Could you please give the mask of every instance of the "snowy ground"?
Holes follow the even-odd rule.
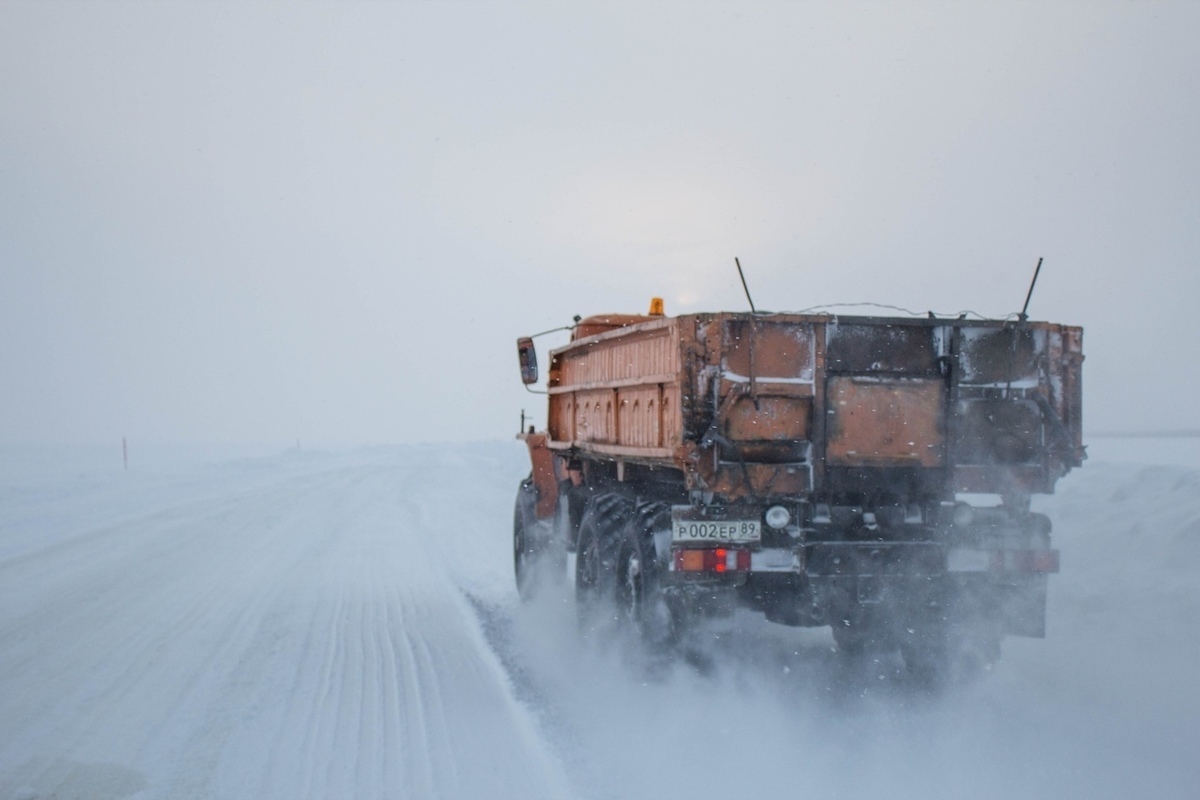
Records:
[[[1064,571],[1052,579],[1047,640],[1007,639],[1003,659],[982,681],[934,695],[914,689],[890,661],[846,675],[826,630],[794,630],[743,619],[745,629],[714,644],[703,660],[649,665],[615,642],[580,640],[568,600],[553,595],[521,608],[512,589],[509,541],[514,487],[529,467],[520,443],[408,447],[329,453],[134,452],[128,473],[121,470],[120,454],[76,449],[0,448],[0,798],[626,798],[833,797],[942,798],[1200,797],[1200,447],[1200,439],[1093,441],[1091,460],[1037,505],[1053,518]]]

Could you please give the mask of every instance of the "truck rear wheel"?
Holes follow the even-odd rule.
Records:
[[[992,665],[999,658],[1002,634],[997,625],[977,620],[972,625],[940,621],[906,629],[907,637],[899,644],[907,672],[915,680],[930,687],[970,681]]]
[[[832,633],[839,652],[846,656],[853,658],[890,653],[894,651],[897,645],[891,629],[886,620],[879,615],[862,611],[834,621],[831,626]]]
[[[611,605],[614,598],[615,580],[615,567],[620,537],[631,517],[632,501],[615,493],[595,495],[588,503],[579,526],[575,575],[576,604],[582,622],[591,623],[606,605]]]
[[[660,585],[659,566],[652,538],[631,528],[622,541],[616,565],[616,596],[621,622],[629,627],[641,641],[652,646],[661,646],[671,643],[676,629],[671,611],[666,602]]]

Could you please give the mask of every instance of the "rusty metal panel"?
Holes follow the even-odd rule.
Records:
[[[814,324],[814,371],[812,425],[812,443],[810,457],[812,468],[812,485],[824,487],[826,478],[827,406],[827,335],[828,323]]]
[[[548,419],[547,429],[550,441],[565,442],[576,439],[576,399],[573,392],[559,395],[553,395],[549,398]]]
[[[619,400],[618,409],[618,444],[634,447],[662,447],[662,415],[663,409],[661,399],[662,391],[659,385],[651,386],[625,387],[617,390]]]
[[[1062,374],[1051,367],[1048,371],[1045,390],[1048,401],[1051,406],[1061,418],[1065,417],[1066,400],[1064,396]],[[1067,366],[1064,357],[1064,330],[1048,330],[1045,349],[1047,366],[1054,365]]]
[[[726,318],[723,328],[722,357],[722,374],[728,380],[746,382],[752,374],[757,381],[790,383],[799,382],[812,383],[814,376],[814,332],[813,325],[791,321],[730,316]]]
[[[809,440],[812,397],[770,396],[760,396],[756,400],[749,396],[741,396],[732,403],[724,420],[725,435],[728,439],[746,441],[766,441]]]
[[[601,388],[575,392],[575,441],[613,444],[617,444],[616,393],[611,389]]]
[[[1051,491],[1055,480],[1082,460],[1080,383],[1081,329],[1049,323],[855,317],[718,313],[627,322],[611,319],[550,354],[548,448],[561,453],[571,448],[613,461],[633,460],[683,469],[689,486],[730,495],[844,491],[856,481],[870,483],[885,471],[903,467],[907,487],[967,486],[1032,491]],[[940,475],[916,470],[946,467],[949,458],[957,471]]]
[[[1081,370],[1084,357],[1082,353],[1082,328],[1077,327],[1063,326],[1063,351],[1060,366],[1061,395],[1063,399],[1063,421],[1071,436],[1074,452],[1067,466],[1080,466],[1086,455],[1082,443],[1082,385]]]
[[[1047,349],[1047,331],[1026,326],[1009,325],[1002,327],[990,327],[962,325],[958,360],[960,369],[959,382],[964,385],[979,386],[1037,385],[1039,374],[1039,358]]]
[[[629,381],[643,382],[652,377],[668,377],[673,380],[679,371],[678,343],[674,325],[661,323],[656,325],[645,325],[630,331],[616,331],[579,342],[554,354],[559,368],[557,375],[552,376],[551,387],[588,387]]]
[[[535,515],[542,520],[554,516],[557,502],[557,476],[552,452],[547,448],[547,438],[545,434],[532,434],[522,433],[519,437],[524,439],[529,450],[532,464],[532,476],[536,492]]]
[[[661,439],[662,445],[676,447],[684,441],[684,427],[681,402],[681,386],[679,382],[662,385],[661,396]]]
[[[812,473],[809,465],[790,465],[741,462],[736,463],[719,463],[712,471],[706,471],[705,483],[709,490],[733,497],[742,497],[748,494],[760,497],[776,495],[798,495],[812,490]]]
[[[773,464],[810,462],[813,397],[815,378],[816,326],[810,321],[793,317],[751,317],[744,315],[721,315],[718,325],[707,328],[709,359],[717,369],[715,424],[723,439],[718,459]],[[708,386],[700,386],[697,392],[698,398],[713,390]],[[809,480],[809,472],[805,469],[805,481]]]
[[[943,418],[945,411],[945,384],[940,380],[895,378],[891,379],[857,376],[838,376],[829,378],[827,391],[829,406],[826,459],[829,464],[841,466],[880,466],[887,465],[937,467],[944,462]]]
[[[874,320],[868,318],[844,319],[826,325],[827,341],[826,364],[828,372],[865,374],[882,372],[915,375],[937,372],[937,349],[934,342],[934,327],[905,320]]]
[[[960,323],[956,381],[954,461],[960,474],[955,479],[958,484],[989,485],[1001,491],[1046,491],[1067,468],[1081,464],[1083,456],[1079,403],[1080,329],[1048,323]]]
[[[1047,369],[1044,389],[1049,402],[1066,429],[1074,447],[1081,448],[1081,392],[1080,375],[1083,358],[1081,350],[1082,328],[1068,326],[1053,326],[1048,329],[1045,362]]]
[[[1043,418],[1035,401],[1018,398],[982,398],[972,400],[960,399],[957,404],[958,424],[958,436],[955,452],[955,463],[959,465],[999,465],[1033,463],[1040,459],[1043,451],[1042,434]]]
[[[551,354],[549,430],[553,446],[603,446],[605,453],[660,459],[664,450],[681,445],[684,433],[680,405],[682,373],[677,319],[670,318],[647,321],[629,328],[606,331],[575,341]]]

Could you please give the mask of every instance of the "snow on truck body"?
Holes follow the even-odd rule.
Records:
[[[571,548],[594,547],[600,570],[615,568],[615,592],[636,619],[661,595],[676,625],[692,604],[708,609],[741,603],[789,625],[832,625],[843,649],[899,644],[914,665],[928,652],[944,660],[954,620],[989,623],[995,643],[1004,633],[1043,636],[1047,574],[1059,568],[1046,517],[1029,512],[1029,495],[1052,492],[1057,479],[1081,462],[1081,328],[1044,322],[781,314],[708,313],[673,317],[616,315],[587,318],[575,326],[570,344],[549,353],[547,429],[524,434],[535,466],[518,499],[515,546],[519,581],[523,557],[539,553],[538,530]],[[975,508],[956,499],[972,492],[999,496],[1001,506]],[[530,340],[522,340],[523,365],[536,367]],[[919,642],[906,644],[898,631],[923,631]]]

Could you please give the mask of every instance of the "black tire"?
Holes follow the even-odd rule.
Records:
[[[948,665],[948,659],[944,649],[905,643],[901,645],[901,653],[903,658],[905,669],[910,679],[920,686],[931,688],[943,685],[947,680],[949,674]]]
[[[846,614],[832,623],[831,628],[839,653],[851,658],[857,658],[891,653],[896,649],[897,643],[890,627],[885,620],[876,614],[858,610],[854,613]]]
[[[514,511],[513,542],[514,575],[518,592],[522,600],[527,602],[532,599],[543,584],[561,583],[565,576],[566,553],[560,542],[556,542],[549,533],[554,526],[540,526],[534,518],[529,486],[523,484],[519,491]]]
[[[899,632],[900,638],[899,645],[906,672],[917,685],[932,688],[944,685],[948,680],[950,673],[951,634],[952,624],[945,611],[935,607],[927,607],[923,609],[912,609]]]
[[[530,537],[527,530],[519,497],[514,513],[513,536],[514,572],[516,584],[520,598],[524,601],[528,601],[532,595],[535,556],[531,548]]]
[[[644,643],[652,647],[666,646],[674,642],[679,627],[662,592],[659,572],[660,568],[652,535],[631,524],[622,540],[617,559],[615,589],[619,621]]]
[[[928,687],[937,687],[968,682],[976,678],[999,658],[1002,635],[998,626],[981,622],[969,625],[938,620],[906,629],[907,636],[899,643],[906,670],[913,680]]]
[[[576,550],[575,583],[576,606],[583,624],[593,624],[604,611],[611,610],[615,585],[615,565],[620,538],[631,517],[632,502],[620,495],[609,493],[595,496],[589,501],[580,523]]]

